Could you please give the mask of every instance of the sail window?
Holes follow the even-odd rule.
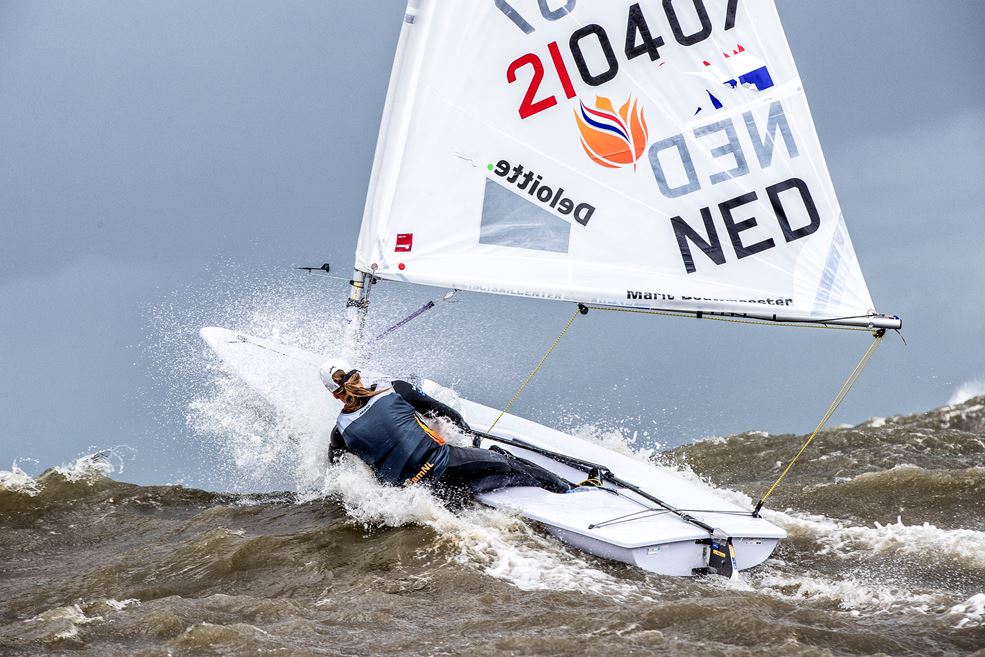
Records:
[[[529,249],[559,253],[568,253],[571,224],[540,207],[518,194],[490,179],[486,181],[479,238],[479,244]]]

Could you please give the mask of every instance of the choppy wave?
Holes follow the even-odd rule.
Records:
[[[212,493],[175,486],[137,486],[117,481],[120,457],[105,453],[86,456],[32,478],[16,465],[0,474],[0,594],[0,653],[14,655],[60,652],[99,655],[231,654],[439,654],[661,654],[890,655],[965,655],[985,647],[985,512],[981,509],[985,454],[980,430],[985,398],[925,413],[825,432],[813,445],[813,458],[790,476],[765,510],[766,517],[790,532],[771,560],[736,581],[663,578],[572,551],[517,516],[479,506],[453,513],[424,490],[379,487],[362,464],[348,459],[302,491],[259,494]],[[660,453],[640,449],[618,432],[585,426],[579,433],[641,458],[676,464],[689,477],[748,507],[762,492],[776,463],[800,445],[798,437],[749,434],[707,441]]]

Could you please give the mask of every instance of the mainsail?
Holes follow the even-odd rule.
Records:
[[[895,328],[899,319],[877,316],[843,219],[811,117],[806,97],[772,0],[410,0],[392,75],[356,256],[356,269],[384,279],[470,290],[618,306],[743,315],[785,321],[823,321]]]

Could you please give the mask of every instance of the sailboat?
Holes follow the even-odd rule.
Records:
[[[284,413],[309,413],[330,428],[337,406],[318,381],[317,366],[326,356],[358,357],[372,283],[389,281],[554,300],[587,309],[662,313],[732,321],[850,328],[881,333],[902,326],[899,317],[875,312],[829,176],[801,82],[772,0],[409,0],[397,49],[360,232],[346,313],[346,337],[337,354],[314,354],[221,328],[204,328],[201,334],[225,363]],[[478,403],[460,399],[459,410],[477,432],[477,447],[502,449],[577,482],[591,466],[601,469],[606,483],[599,489],[565,496],[534,488],[513,488],[480,495],[480,502],[521,514],[575,548],[657,573],[686,576],[710,572],[729,575],[765,562],[785,533],[782,528],[676,473]],[[441,396],[442,386],[426,379],[420,382],[425,393]]]

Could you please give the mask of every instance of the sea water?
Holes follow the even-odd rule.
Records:
[[[737,579],[662,577],[572,550],[523,518],[479,506],[449,511],[423,488],[384,488],[354,458],[326,469],[321,442],[274,415],[259,397],[223,371],[200,344],[181,348],[162,342],[177,381],[172,407],[214,456],[201,490],[177,485],[142,486],[126,483],[125,462],[141,457],[122,447],[101,450],[31,476],[20,461],[0,473],[0,655],[31,655],[435,655],[985,655],[985,397],[963,399],[938,410],[835,428],[822,433],[767,506],[764,517],[790,533],[770,559]],[[640,434],[635,423],[606,425],[578,420],[559,427],[642,460],[672,468],[750,509],[805,437],[752,432],[666,448]],[[278,302],[275,295],[261,295],[264,303],[242,304],[230,322],[240,329],[318,352],[324,345],[292,317],[297,300]],[[411,372],[420,356],[384,352],[389,361]],[[337,312],[311,318],[329,332],[340,329]]]

